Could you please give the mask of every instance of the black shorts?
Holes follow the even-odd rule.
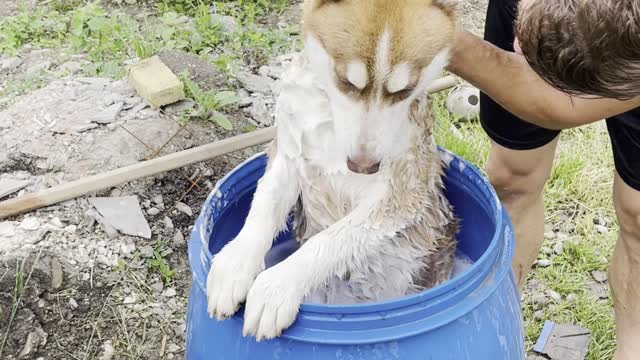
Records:
[[[481,92],[480,109],[480,120],[483,128],[491,139],[501,146],[515,150],[528,150],[538,148],[547,144],[552,141],[559,135],[560,131],[546,129],[526,122],[508,112],[485,94]],[[612,144],[615,166],[622,179],[631,187],[640,191],[640,107],[629,112],[606,119],[608,130]],[[485,40],[506,51],[513,51],[514,33],[514,21],[516,17],[518,0],[489,0],[485,29]]]

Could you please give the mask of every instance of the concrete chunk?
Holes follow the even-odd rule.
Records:
[[[166,105],[171,104],[183,99],[185,96],[182,82],[178,78],[157,56],[143,60],[131,66],[129,70],[129,83],[138,93],[142,97],[153,107],[156,108]]]

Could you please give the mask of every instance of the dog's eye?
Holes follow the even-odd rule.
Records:
[[[392,98],[396,101],[401,101],[406,99],[412,94],[415,89],[415,87],[411,86],[394,92],[389,92],[386,88],[385,90],[388,96]]]
[[[337,82],[338,86],[340,90],[346,93],[349,92],[356,92],[358,93],[362,91],[362,90],[352,83],[347,79],[342,77],[338,77]]]

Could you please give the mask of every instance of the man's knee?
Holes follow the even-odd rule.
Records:
[[[528,202],[541,196],[550,173],[550,166],[546,166],[545,162],[540,163],[525,161],[520,162],[516,159],[507,159],[495,157],[489,160],[487,170],[489,179],[502,201],[508,204],[515,202],[524,201]]]

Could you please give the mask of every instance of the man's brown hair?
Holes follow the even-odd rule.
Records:
[[[623,100],[640,95],[640,0],[532,0],[527,6],[521,7],[519,17],[516,23],[516,34],[525,57],[536,73],[557,89],[573,95],[592,95]]]

